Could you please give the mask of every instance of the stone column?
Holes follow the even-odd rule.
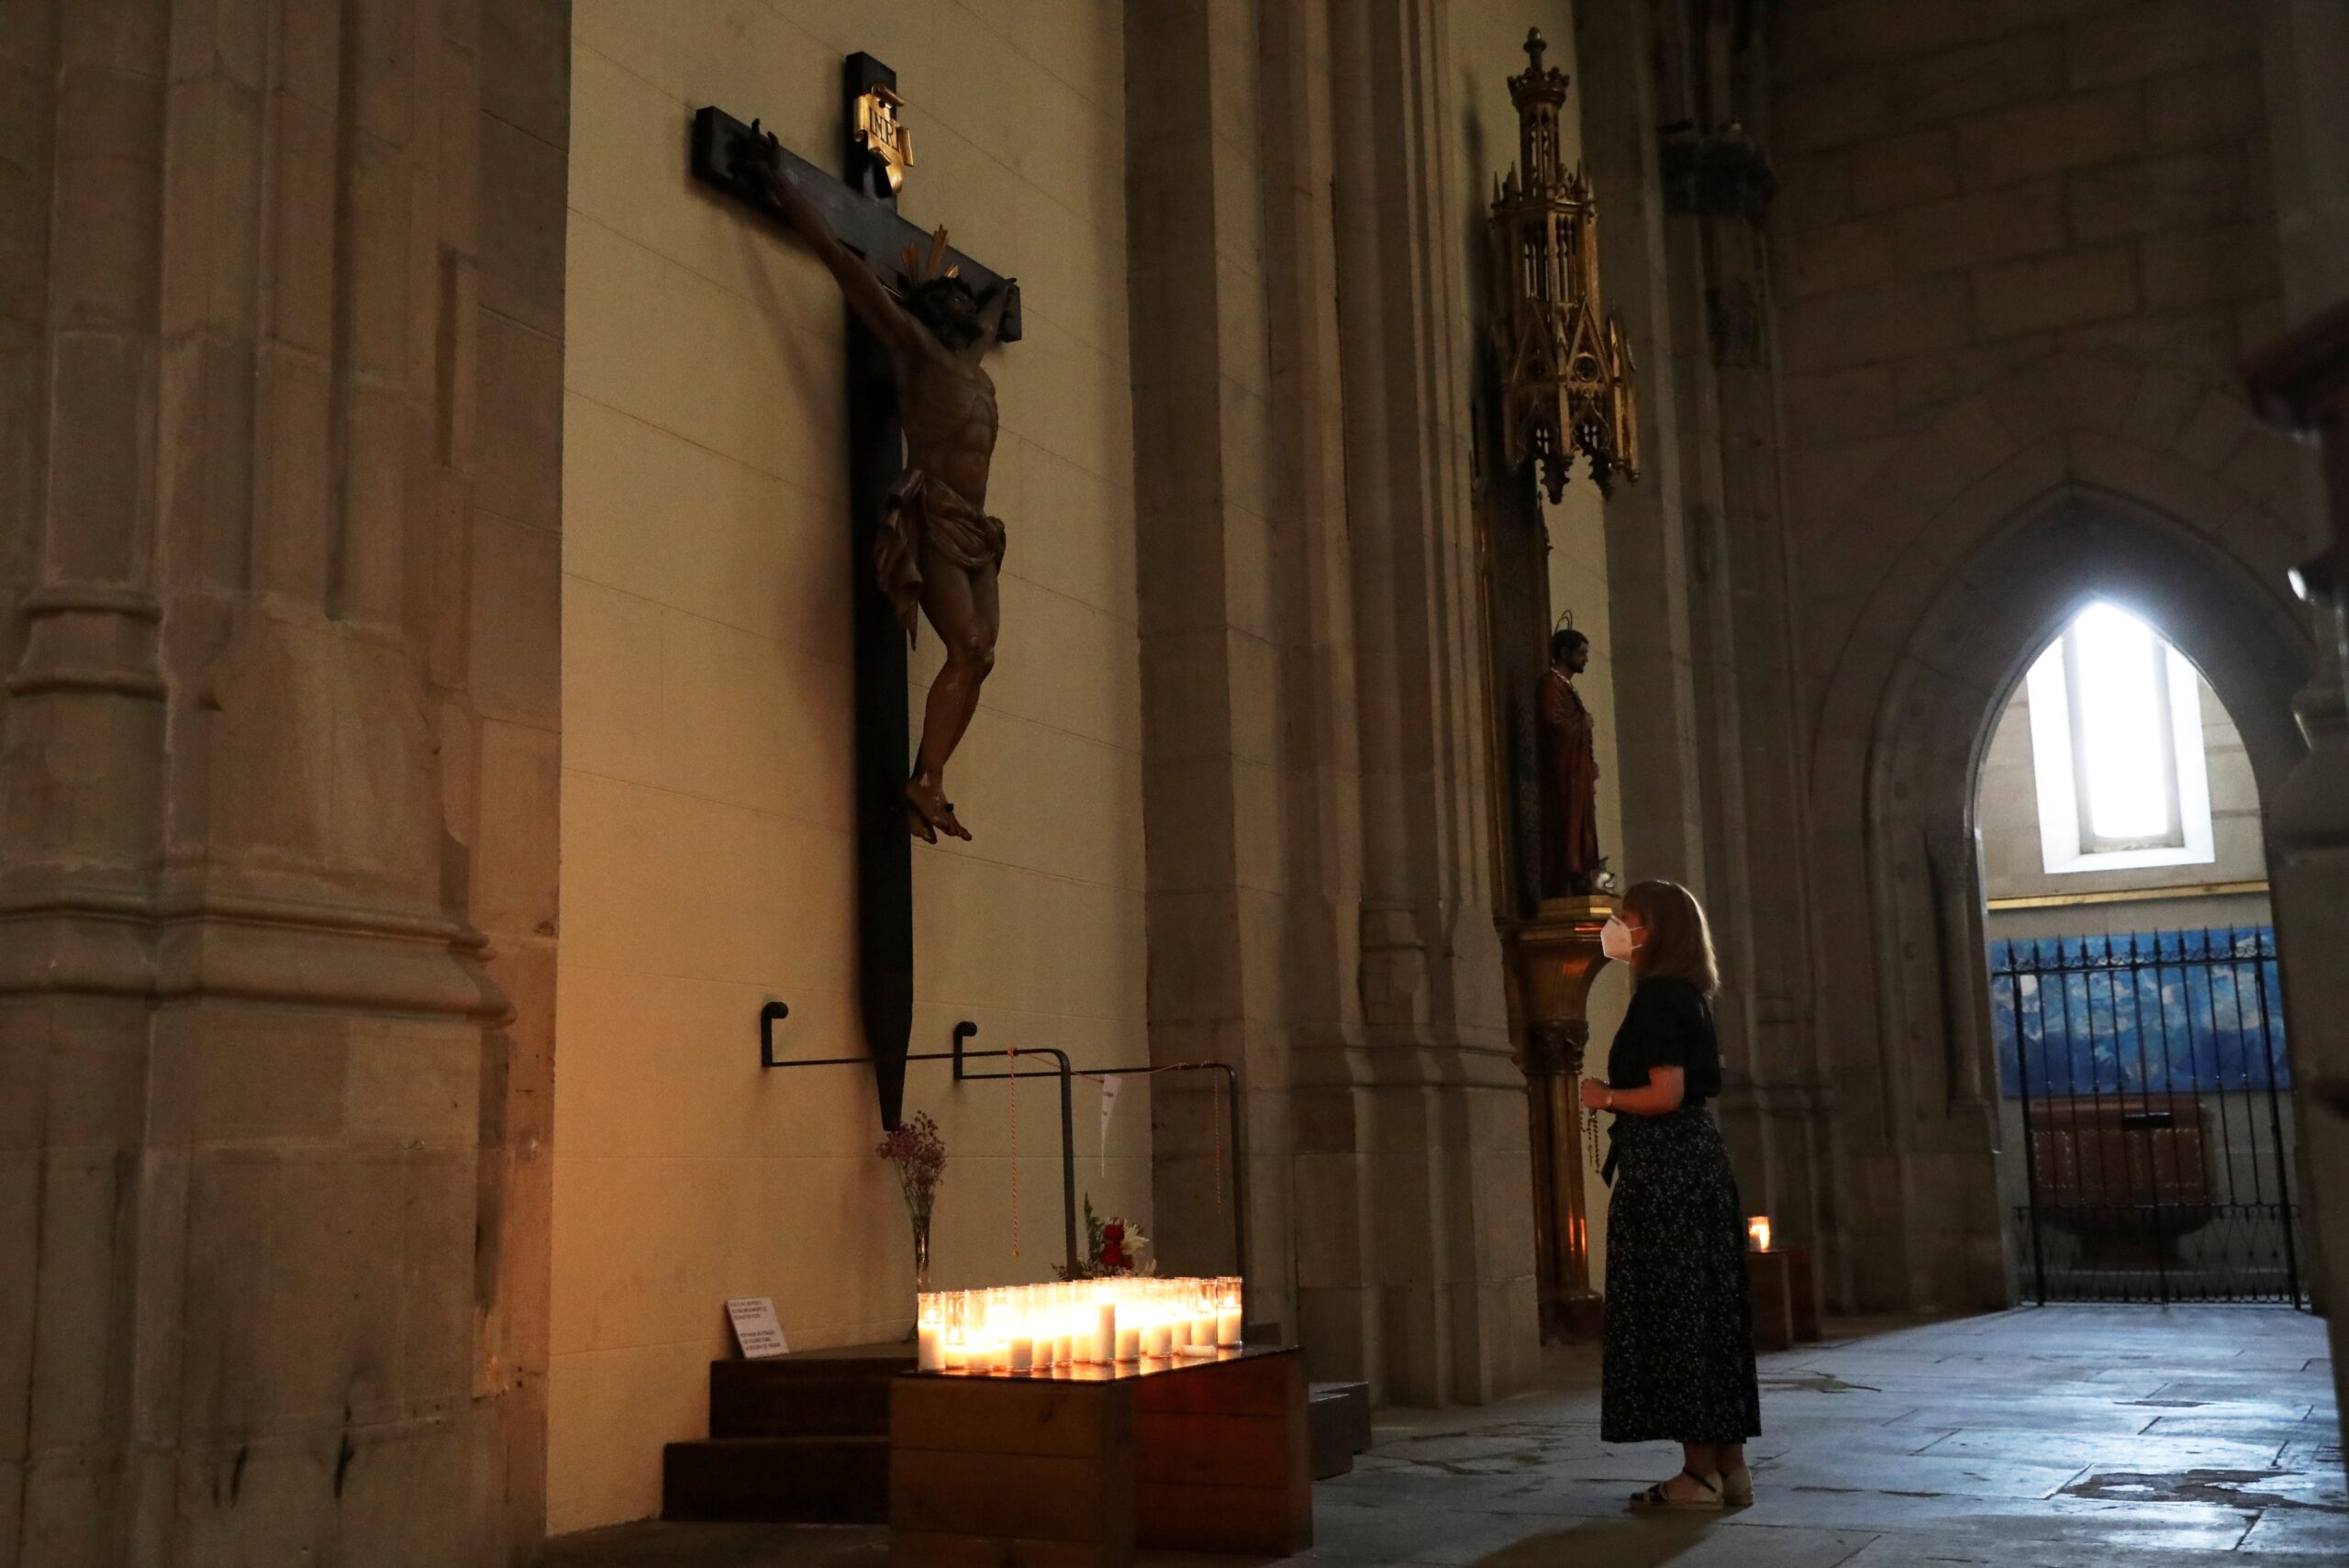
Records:
[[[1686,356],[1704,350],[1675,310],[1691,279],[1676,281],[1658,168],[1659,128],[1669,117],[1653,74],[1656,40],[1650,0],[1576,0],[1575,31],[1586,163],[1602,218],[1598,230],[1602,283],[1609,309],[1620,313],[1637,366],[1646,469],[1638,484],[1621,484],[1605,510],[1611,623],[1623,841],[1615,863],[1627,881],[1660,877],[1681,882],[1703,897],[1708,889],[1689,590],[1692,507],[1700,501],[1703,475],[1688,473],[1683,436]]]
[[[554,0],[359,0],[323,9],[231,0],[33,6],[0,42],[13,98],[0,284],[0,647],[8,662],[0,721],[0,1565],[507,1562],[529,1551],[538,1534],[537,1381],[543,1372],[544,1199],[531,1197],[531,1106],[544,1104],[551,989],[561,279],[568,28]]]
[[[1301,1153],[1358,1195],[1357,1276],[1302,1289],[1307,1330],[1335,1338],[1357,1334],[1389,1397],[1416,1404],[1492,1397],[1528,1378],[1536,1329],[1522,1079],[1509,1052],[1501,962],[1491,902],[1478,597],[1467,472],[1469,310],[1451,226],[1461,205],[1440,139],[1453,127],[1442,7],[1426,0],[1334,0],[1330,34],[1333,216],[1341,269],[1338,317],[1362,796],[1361,1045],[1300,1041],[1294,1076]]]
[[[1759,61],[1738,50],[1725,12],[1654,6],[1642,0],[1585,0],[1575,8],[1586,148],[1602,215],[1603,281],[1610,308],[1622,310],[1639,359],[1649,473],[1608,506],[1623,789],[1627,805],[1623,869],[1630,878],[1664,875],[1688,883],[1705,903],[1720,954],[1724,986],[1716,1000],[1729,1086],[1718,1109],[1750,1210],[1770,1212],[1787,1245],[1811,1246],[1818,1239],[1824,1084],[1811,1023],[1811,928],[1805,845],[1807,742],[1796,723],[1792,578],[1787,544],[1775,296],[1762,187],[1723,172],[1731,121],[1755,122]],[[1704,150],[1703,163],[1664,168],[1659,154],[1666,124],[1682,125],[1675,147]]]
[[[1438,8],[1428,0],[1334,0],[1302,6],[1193,0],[1139,10],[1128,28],[1150,906],[1152,1051],[1160,1061],[1210,1053],[1241,1064],[1247,1086],[1258,1300],[1289,1315],[1321,1375],[1367,1378],[1380,1397],[1426,1404],[1494,1396],[1529,1378],[1535,1340],[1522,1082],[1508,1057],[1499,955],[1489,916],[1473,550],[1464,462],[1466,317],[1446,228]],[[1159,1088],[1154,1187],[1161,1237],[1205,1247],[1204,1095],[1188,1104]]]
[[[2265,814],[2278,947],[2297,955],[2349,952],[2349,113],[2338,86],[2349,66],[2349,10],[2315,0],[2285,0],[2261,12],[2261,45],[2287,320],[2296,330],[2253,358],[2247,369],[2254,405],[2266,418],[2321,442],[2322,491],[2303,575],[2327,657],[2294,706],[2309,750]],[[2337,1388],[2349,1388],[2349,971],[2321,959],[2284,969],[2285,1006],[2293,1058],[2301,1194],[2314,1291],[2329,1319]]]
[[[1259,161],[1251,117],[1230,111],[1253,93],[1256,17],[1247,0],[1188,1],[1136,9],[1128,18],[1128,155],[1135,401],[1151,1053],[1154,1062],[1223,1061],[1241,1069],[1250,1157],[1252,1312],[1264,1320],[1294,1315],[1287,1124],[1279,935],[1285,887],[1278,867],[1283,804],[1282,663],[1296,630],[1281,584],[1262,446],[1232,438],[1268,422]],[[1219,1107],[1204,1073],[1152,1080],[1154,1240],[1168,1268],[1227,1272],[1229,1221],[1214,1211]]]

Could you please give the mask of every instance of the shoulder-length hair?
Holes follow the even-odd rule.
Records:
[[[1634,884],[1622,896],[1623,910],[1637,918],[1646,932],[1631,964],[1642,981],[1665,976],[1683,980],[1710,997],[1720,985],[1718,962],[1707,919],[1698,902],[1685,887],[1668,881],[1653,880]]]

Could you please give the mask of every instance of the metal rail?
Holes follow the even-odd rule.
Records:
[[[1022,1055],[1049,1056],[1056,1062],[1050,1074],[1058,1078],[1064,1242],[1067,1273],[1074,1277],[1079,1266],[1073,1131],[1072,1084],[1076,1072],[1091,1078],[1149,1076],[1170,1073],[1215,1072],[1225,1077],[1234,1267],[1247,1294],[1247,1229],[1246,1167],[1237,1071],[1231,1064],[1215,1061],[1073,1069],[1065,1053],[1054,1047],[972,1051],[965,1043],[978,1033],[978,1025],[966,1019],[954,1025],[949,1051],[907,1054],[907,1062],[949,1061],[955,1082],[990,1082],[1046,1075],[1043,1072],[1021,1072],[1017,1059]],[[769,1000],[760,1012],[760,1059],[762,1068],[873,1065],[870,1056],[786,1060],[775,1054],[774,1026],[789,1016],[786,1004]],[[1008,1072],[975,1073],[966,1070],[966,1061],[985,1058],[1006,1059]]]
[[[2014,1103],[2022,1135],[2026,1201],[2015,1213],[2028,1248],[2021,1263],[2036,1299],[2266,1299],[2304,1303],[2291,1151],[2296,1131],[2285,1110],[2290,1071],[2274,991],[2277,954],[2270,927],[2006,939],[1990,942],[1991,1003],[2003,1097]]]

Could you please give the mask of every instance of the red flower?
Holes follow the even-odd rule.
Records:
[[[1102,1230],[1101,1265],[1108,1269],[1123,1269],[1130,1266],[1123,1249],[1125,1228],[1121,1222],[1111,1221],[1104,1225]]]

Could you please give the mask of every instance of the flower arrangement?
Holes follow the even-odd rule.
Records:
[[[1062,1268],[1055,1271],[1067,1280],[1145,1276],[1154,1273],[1155,1262],[1149,1255],[1149,1239],[1138,1229],[1115,1217],[1104,1220],[1095,1210],[1088,1195],[1085,1201],[1085,1218],[1087,1243],[1086,1257],[1073,1270]]]
[[[919,1112],[884,1137],[876,1151],[894,1165],[908,1210],[925,1214],[934,1201],[936,1191],[941,1181],[947,1153],[936,1122],[927,1112]]]
[[[931,1216],[937,1191],[942,1181],[946,1152],[937,1124],[927,1112],[918,1112],[880,1140],[876,1152],[894,1166],[913,1229],[917,1291],[927,1289]]]

